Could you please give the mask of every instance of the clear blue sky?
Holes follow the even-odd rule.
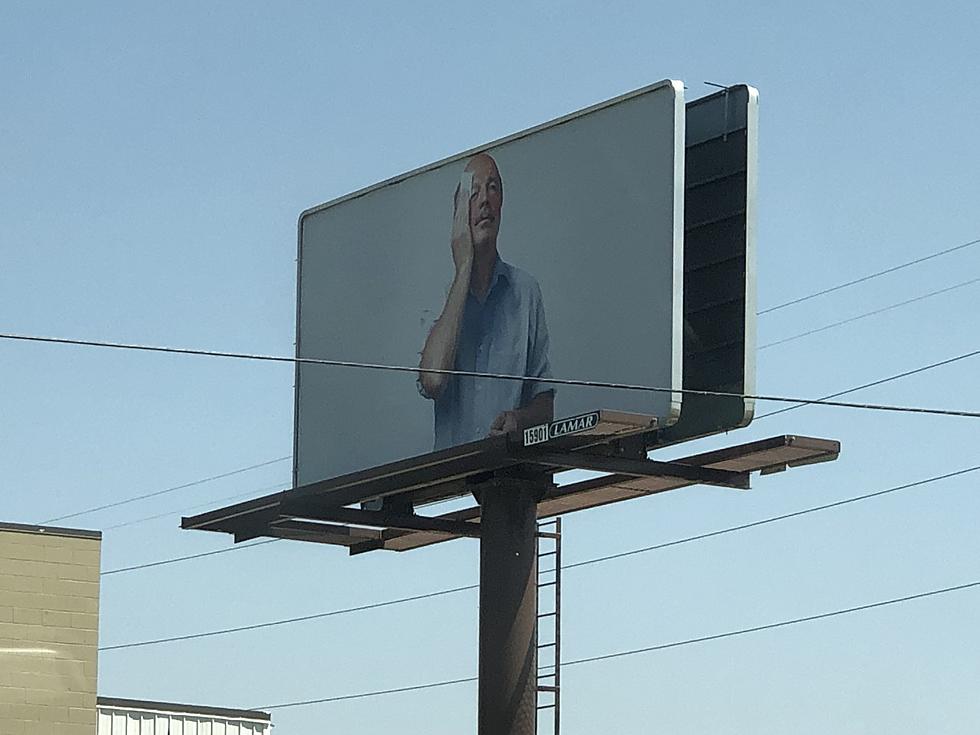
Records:
[[[890,4],[418,3],[3,3],[0,21],[0,331],[282,354],[293,351],[295,220],[302,209],[406,170],[663,78],[684,79],[690,99],[711,91],[701,81],[753,83],[761,92],[758,305],[769,305],[980,237],[976,73],[980,12],[973,3]],[[980,724],[979,590],[970,590],[845,617],[567,669],[563,733],[963,733]],[[772,622],[980,579],[977,473],[752,530],[567,572],[564,647],[573,659]],[[35,522],[290,454],[292,370],[275,365],[0,342],[0,521]],[[248,707],[411,685],[476,674],[476,594],[462,594],[250,633],[103,653],[98,688],[102,695]],[[978,420],[809,407],[760,421],[738,433],[692,445],[691,451],[788,432],[841,439],[840,461],[759,479],[750,493],[697,488],[568,517],[565,555],[572,562],[762,518],[978,464]],[[462,540],[412,554],[348,557],[339,549],[280,543],[103,579],[101,644],[109,645],[303,615],[476,582],[477,544]],[[759,391],[816,397],[979,348],[975,285],[760,352]],[[228,546],[226,537],[177,530],[180,513],[288,484],[288,461],[65,523],[104,530],[103,570]],[[435,735],[475,731],[475,686],[464,686],[275,711],[278,735],[355,731]],[[761,344],[980,276],[979,246],[759,319]],[[976,358],[853,395],[860,400],[980,410]],[[163,512],[167,517],[114,529],[110,526]]]

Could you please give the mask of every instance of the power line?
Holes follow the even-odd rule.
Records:
[[[579,562],[563,565],[562,569],[570,569],[654,551],[761,526],[873,498],[951,478],[980,470],[980,464],[972,467],[910,483],[841,500],[738,525],[662,543]]]
[[[868,388],[880,385],[966,359],[980,355],[980,349],[917,368],[880,379],[851,388],[823,396],[820,400],[827,400]],[[256,467],[264,466],[264,463],[259,465],[246,467],[224,474],[202,479],[194,482],[142,496],[120,501],[114,505],[120,505],[147,497],[151,497],[198,484],[202,484],[207,482],[234,474],[247,471]],[[182,561],[189,559],[198,558],[199,554],[187,557],[179,557],[175,559],[156,562],[103,573],[108,574],[124,571],[128,571]],[[168,516],[180,511],[152,515],[107,527],[103,530],[110,530],[146,521]],[[759,415],[753,420],[757,420],[789,411],[796,410],[804,406],[796,405]],[[79,515],[101,509],[101,508],[78,512]],[[289,456],[270,461],[275,462],[292,458]],[[253,494],[250,492],[230,497],[233,498]],[[214,502],[220,502],[221,499],[204,504],[209,506]],[[245,547],[232,547],[236,549]],[[204,507],[203,505],[194,507]],[[208,553],[203,556],[211,555]]]
[[[830,399],[845,395],[913,375],[980,355],[980,350],[976,350],[910,370],[844,390],[823,396],[822,400]],[[757,416],[756,420],[799,409],[804,406],[797,405],[783,408]]]
[[[826,289],[787,301],[757,312],[757,315],[762,315],[813,299],[851,286],[866,282],[884,275],[888,274],[964,249],[980,243],[980,238],[971,241],[878,271],[859,278],[842,283]]]
[[[146,646],[202,638],[266,628],[301,622],[380,608],[457,593],[464,591],[478,589],[478,585],[472,584],[418,595],[342,609],[279,620],[207,632],[158,639],[133,643],[99,647],[98,651],[106,651]]]
[[[980,349],[870,382],[848,389],[823,396],[821,400],[834,398],[868,388],[873,387],[963,360],[980,354]],[[246,548],[257,544],[245,544],[215,551],[163,560],[101,572],[103,576],[166,565]],[[108,527],[104,530],[109,530],[158,518],[173,515],[174,511],[142,518]],[[757,416],[754,420],[758,420],[789,411],[796,410],[804,406],[797,405],[780,409]],[[198,483],[209,482],[211,478],[205,478]],[[208,506],[221,500],[216,500],[203,505]],[[252,492],[241,495],[251,495]],[[241,468],[245,471],[250,468]],[[241,497],[237,495],[231,497]]]
[[[117,524],[101,527],[102,532],[113,530],[163,518],[170,517],[201,508],[210,507],[216,503],[250,497],[258,493],[269,491],[283,491],[289,489],[290,485],[283,486],[280,482],[276,484],[269,485],[246,492],[214,499],[207,502],[184,508],[176,511],[172,510],[123,522]]]
[[[855,392],[866,388],[880,385],[972,357],[980,355],[980,350],[977,350],[923,366],[828,395],[823,398],[827,399]],[[244,544],[206,553],[174,558],[102,572],[103,576],[113,574],[139,570],[147,568],[166,565],[246,548],[256,544]],[[792,406],[756,416],[755,421],[781,413],[798,409],[803,406]],[[280,539],[273,539],[262,543],[277,541]]]
[[[178,348],[155,347],[143,345],[49,338],[25,335],[0,334],[0,339],[17,340],[99,347],[109,347],[123,349],[136,349],[157,352],[169,352],[183,354],[208,355],[295,362],[301,361],[296,358],[282,358],[270,356],[250,355],[243,353],[226,353],[198,350],[189,350]],[[828,289],[781,304],[756,313],[761,315],[852,285],[947,254],[978,244],[980,239],[978,239],[913,260]],[[869,316],[971,284],[980,279],[974,279],[906,301],[806,332],[772,343],[762,345],[758,349],[764,349],[836,327]],[[211,481],[256,468],[258,466],[252,466],[221,475],[215,476],[165,490],[131,498],[115,503],[44,521],[42,525],[80,516],[89,513],[148,498]],[[818,399],[812,403],[822,402],[826,400],[860,390],[855,388]],[[786,408],[757,417],[769,416],[798,408],[809,403],[803,403],[799,405]],[[282,457],[270,462],[283,461],[292,457]],[[440,373],[444,372],[455,374],[456,371],[430,371]],[[867,385],[880,384],[894,378]],[[160,516],[152,516],[144,520],[152,520]],[[109,528],[117,528],[127,524],[120,524]],[[517,380],[517,376],[505,376]],[[413,372],[417,372],[417,368],[410,368]],[[976,354],[971,353],[958,359]],[[757,400],[767,400],[758,396]],[[393,369],[398,366],[389,366]],[[131,523],[139,522],[143,519]]]
[[[383,690],[378,690],[348,695],[344,695],[308,700],[272,705],[267,705],[248,709],[258,711],[276,709],[282,709],[301,706],[351,700],[400,693],[430,689],[465,683],[478,682],[478,677],[472,676],[463,678]]]
[[[830,399],[880,385],[913,375],[921,373],[975,356],[980,355],[980,350],[976,350],[883,378],[841,391],[826,395],[821,399]],[[196,555],[189,557],[181,557],[171,560],[165,560],[148,564],[102,573],[106,574],[139,569],[149,566],[156,566],[196,558]],[[757,416],[754,420],[758,420],[789,411],[795,410],[803,406],[791,406]],[[168,513],[147,517],[105,528],[108,530],[131,524],[166,516],[174,513]]]
[[[967,583],[831,611],[703,636],[679,640],[651,646],[561,662],[560,666],[573,666],[653,652],[724,639],[811,622],[904,603],[978,587],[980,580]],[[430,689],[478,681],[478,677],[462,678],[398,688],[275,704],[251,708],[258,710],[271,710],[380,696],[390,694]]]
[[[538,381],[549,384],[634,391],[739,398],[806,405],[819,405],[862,410],[980,418],[980,412],[974,411],[834,401],[794,397],[652,386],[646,385],[593,380],[546,378]],[[145,345],[0,333],[0,338],[9,340],[165,353],[296,364],[303,364],[417,374],[421,371],[418,366],[410,366],[317,358],[307,358]],[[526,381],[528,376],[500,373],[428,368],[422,372],[443,375],[517,381]]]
[[[42,522],[42,525],[157,496],[241,473],[277,462],[291,459],[290,455],[195,481],[163,490],[131,498]],[[928,365],[824,396],[817,400],[821,402],[906,377],[978,355],[979,350],[960,355]],[[762,349],[795,339],[877,313],[977,282],[978,278],[903,302],[804,333],[778,342],[761,346]],[[224,549],[217,552],[209,552],[204,554],[188,556],[108,571],[102,574],[111,574],[184,561],[227,551],[232,549]],[[170,515],[170,512],[142,518],[108,527],[109,530]],[[800,408],[808,404],[801,404],[780,409],[757,416],[756,420]],[[247,546],[231,548],[247,548]]]
[[[159,496],[220,479],[229,477],[291,459],[291,455],[266,461],[208,477],[142,495],[137,496],[68,514],[43,521],[37,525],[46,525],[96,512]]]
[[[914,369],[821,397],[819,400],[827,400],[859,391],[866,388],[880,385],[972,357],[980,355],[980,350],[976,350]],[[102,530],[111,530],[172,515],[182,511],[174,511],[144,517],[106,527]],[[801,404],[780,409],[756,416],[754,421],[770,416],[802,408]],[[224,500],[247,496],[268,488],[264,488],[224,498]],[[190,484],[202,484],[228,475],[226,474],[200,480]],[[198,507],[206,507],[223,499],[219,499],[202,505],[184,509],[192,510]],[[155,493],[161,494],[185,487],[190,485],[185,485]],[[244,472],[252,468],[246,467],[236,471]],[[288,456],[274,461],[281,461],[292,457]],[[126,502],[135,501],[140,498],[132,498]],[[145,497],[154,497],[152,493]],[[95,512],[93,510],[81,512]]]
[[[722,639],[814,621],[903,603],[980,586],[980,580],[971,582],[890,599],[777,622],[710,635],[692,638],[646,647],[563,662],[562,666],[571,666],[651,652]]]
[[[0,338],[62,343],[93,346],[173,352],[184,354],[200,354],[257,359],[274,359],[278,361],[301,361],[303,358],[281,358],[268,356],[250,355],[243,353],[216,353],[208,351],[185,350],[181,348],[167,348],[138,345],[127,345],[120,343],[108,343],[0,334]],[[112,503],[42,521],[41,526],[95,512],[154,497],[255,469],[292,458],[287,456],[250,466],[151,493],[133,497]],[[841,405],[828,403],[829,399],[841,396],[873,385],[877,385],[927,369],[976,355],[979,352],[973,352],[917,370],[825,396],[815,400],[770,398],[770,400],[784,400],[798,403],[797,405],[785,408],[756,417],[761,418],[791,410],[807,405]],[[836,327],[863,318],[975,283],[980,279],[972,280],[870,312],[761,346],[757,349],[764,349]],[[901,410],[902,407],[888,407],[859,404],[846,404],[846,407]],[[111,529],[161,517],[168,514],[161,514],[109,527]],[[953,415],[977,417],[970,412],[949,412],[943,411],[942,415]],[[704,391],[685,391],[680,392],[721,395],[739,395],[737,394],[722,394]],[[485,377],[494,377],[516,379],[524,379],[517,376],[491,375],[486,373]],[[416,373],[418,368],[408,368],[401,366],[386,366],[392,369],[409,370]],[[357,364],[317,360],[318,363],[342,364],[353,366]],[[633,389],[664,390],[650,387],[632,386]],[[463,371],[436,371],[454,374]],[[555,381],[579,384],[579,381]],[[767,397],[758,396],[756,400],[767,400]],[[629,386],[610,386],[628,388]],[[966,246],[958,246],[954,250]],[[935,411],[927,410],[930,414]]]
[[[100,576],[105,576],[144,569],[212,556],[250,548],[257,546],[280,541],[282,539],[266,539],[250,543],[237,545],[230,547],[174,558],[152,562],[100,572]]]
[[[829,330],[914,303],[980,282],[979,277],[909,299],[815,328],[759,346],[758,350],[766,349]]]
[[[629,551],[564,565],[561,569],[571,569],[688,543],[764,525],[829,509],[911,488],[929,484],[980,470],[980,464],[972,467],[842,500],[735,526]],[[139,647],[186,640],[210,637],[282,625],[395,605],[418,600],[447,595],[463,591],[477,589],[478,585],[472,584],[394,600],[385,601],[364,606],[334,610],[305,616],[278,620],[244,626],[123,644],[101,647],[99,651],[105,651]],[[269,543],[278,539],[264,541]],[[227,551],[237,547],[230,547]]]

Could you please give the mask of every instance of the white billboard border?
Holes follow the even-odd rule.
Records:
[[[743,353],[743,394],[751,396],[756,394],[757,304],[757,225],[759,91],[751,85],[745,85],[747,91],[746,128],[746,181],[745,246],[745,303]],[[745,396],[742,422],[734,428],[741,428],[750,424],[754,417],[756,400]]]

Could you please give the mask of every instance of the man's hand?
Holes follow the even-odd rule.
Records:
[[[472,186],[472,172],[464,171],[454,195],[454,207],[451,237],[451,249],[456,271],[443,311],[430,332],[422,348],[418,381],[421,394],[427,398],[435,400],[441,395],[450,378],[445,373],[433,373],[426,370],[450,370],[454,367],[458,340],[473,269],[474,251],[469,215]]]
[[[472,268],[474,255],[473,240],[470,225],[470,201],[472,186],[472,176],[471,172],[465,172],[456,191],[454,199],[454,213],[451,237],[451,244],[452,254],[457,274]]]
[[[506,434],[519,428],[519,423],[518,416],[516,411],[503,411],[495,418],[490,427],[490,435]]]
[[[554,391],[548,390],[538,394],[524,407],[501,412],[491,424],[489,434],[494,435],[504,434],[531,426],[548,423],[554,419]]]

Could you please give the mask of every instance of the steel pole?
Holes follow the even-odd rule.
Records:
[[[496,480],[486,484],[478,495],[481,506],[478,719],[478,735],[536,735],[537,707],[537,660],[536,656],[537,580],[536,503],[551,478],[540,480]]]

